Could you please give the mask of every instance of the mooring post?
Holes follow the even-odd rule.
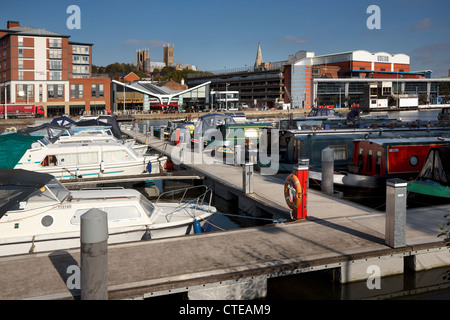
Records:
[[[298,178],[301,189],[301,198],[302,200],[300,206],[293,210],[292,213],[293,218],[297,220],[302,219],[307,219],[307,193],[309,177],[309,166],[301,164],[297,164],[299,165],[294,165],[294,169],[293,171],[294,175]]]
[[[159,136],[160,140],[164,140],[164,127],[160,127],[160,138]]]
[[[407,182],[404,180],[395,178],[397,179],[390,179],[386,181],[386,212],[385,235],[385,243],[393,248],[405,247],[406,243],[406,216],[407,194]]]
[[[244,194],[248,194],[253,193],[253,163],[249,162],[247,163],[245,163],[243,167],[243,190]]]
[[[150,137],[154,137],[154,126],[150,126]]]
[[[184,141],[188,146],[190,150],[191,148],[191,144],[192,144],[191,140],[191,136],[190,131],[188,128],[185,128],[184,133]]]
[[[180,145],[181,150],[180,153],[180,159],[181,163],[184,163],[186,161],[187,157],[187,143],[184,142],[180,143]]]
[[[322,174],[321,189],[324,194],[329,195],[333,195],[334,191],[333,189],[334,173],[334,149],[328,147],[322,150]]]
[[[81,239],[81,300],[108,300],[108,271],[107,248],[108,231],[107,214],[99,209],[92,209],[80,216],[81,222],[81,228],[80,233]]]
[[[243,161],[242,160],[242,145],[238,144],[234,146],[234,165],[237,166],[241,166]]]
[[[198,150],[197,148],[198,153],[202,154],[204,149],[204,137],[199,137],[198,140]]]
[[[298,165],[305,166],[307,169],[309,173],[309,166],[310,160],[307,158],[299,158],[298,161]],[[306,185],[309,189],[309,177],[306,182]]]

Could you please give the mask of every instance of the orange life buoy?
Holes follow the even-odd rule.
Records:
[[[286,179],[284,186],[284,190],[285,200],[287,204],[290,208],[294,210],[300,207],[302,200],[302,188],[299,180],[297,176],[291,173]],[[293,188],[295,190],[295,194],[293,198],[291,200],[291,189]],[[292,183],[293,187],[291,187]]]

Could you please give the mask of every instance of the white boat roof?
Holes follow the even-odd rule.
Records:
[[[88,188],[84,189],[71,191],[71,193],[73,200],[84,199],[93,199],[102,198],[100,199],[109,198],[118,198],[116,199],[123,198],[140,197],[141,193],[134,189],[112,188],[111,189],[107,188],[102,189],[100,188],[95,188],[91,189]]]

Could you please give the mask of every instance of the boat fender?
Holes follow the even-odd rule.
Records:
[[[152,173],[152,165],[150,160],[147,165],[147,169],[148,173]]]
[[[100,164],[100,169],[101,173],[104,173],[105,168],[103,159]]]
[[[150,229],[149,230],[148,226],[146,226],[146,230],[144,234],[141,239],[143,241],[150,240],[152,239]]]
[[[302,188],[299,180],[297,176],[291,173],[286,179],[284,186],[284,192],[286,204],[293,210],[299,208],[302,202]],[[291,186],[292,184],[295,191],[295,195],[291,200]]]
[[[196,219],[194,219],[194,224],[193,222],[194,228],[194,234],[201,234],[202,232],[201,226],[199,221]]]

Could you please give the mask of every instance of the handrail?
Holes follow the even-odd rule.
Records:
[[[180,206],[172,210],[172,212],[168,213],[166,216],[167,221],[170,222],[171,218],[175,212],[181,208],[186,207],[194,203],[196,204],[192,208],[192,212],[191,216],[195,219],[195,212],[199,205],[200,204],[205,203],[205,198],[209,191],[210,194],[208,205],[210,208],[212,200],[212,190],[205,185],[199,185],[201,186],[196,186],[179,189],[165,192],[161,194],[155,202],[155,206],[163,195],[172,193],[172,199],[175,193],[180,193],[184,191],[183,195],[179,201]],[[184,198],[188,190],[197,188],[205,188],[205,192],[204,192],[199,196],[194,199],[187,202],[183,203]]]
[[[188,190],[200,188],[205,188],[205,192],[204,192],[199,196],[196,198],[192,200],[195,200],[201,198],[203,203],[207,193],[210,192],[210,199],[208,204],[211,205],[212,197],[212,191],[208,186],[204,185],[198,185],[200,186],[195,186],[178,189],[174,190],[168,191],[161,193],[155,202],[156,205],[160,199],[163,195],[170,194],[172,194],[172,198],[175,193],[179,193],[183,192],[183,196],[181,198],[178,203],[182,203],[186,194]]]

